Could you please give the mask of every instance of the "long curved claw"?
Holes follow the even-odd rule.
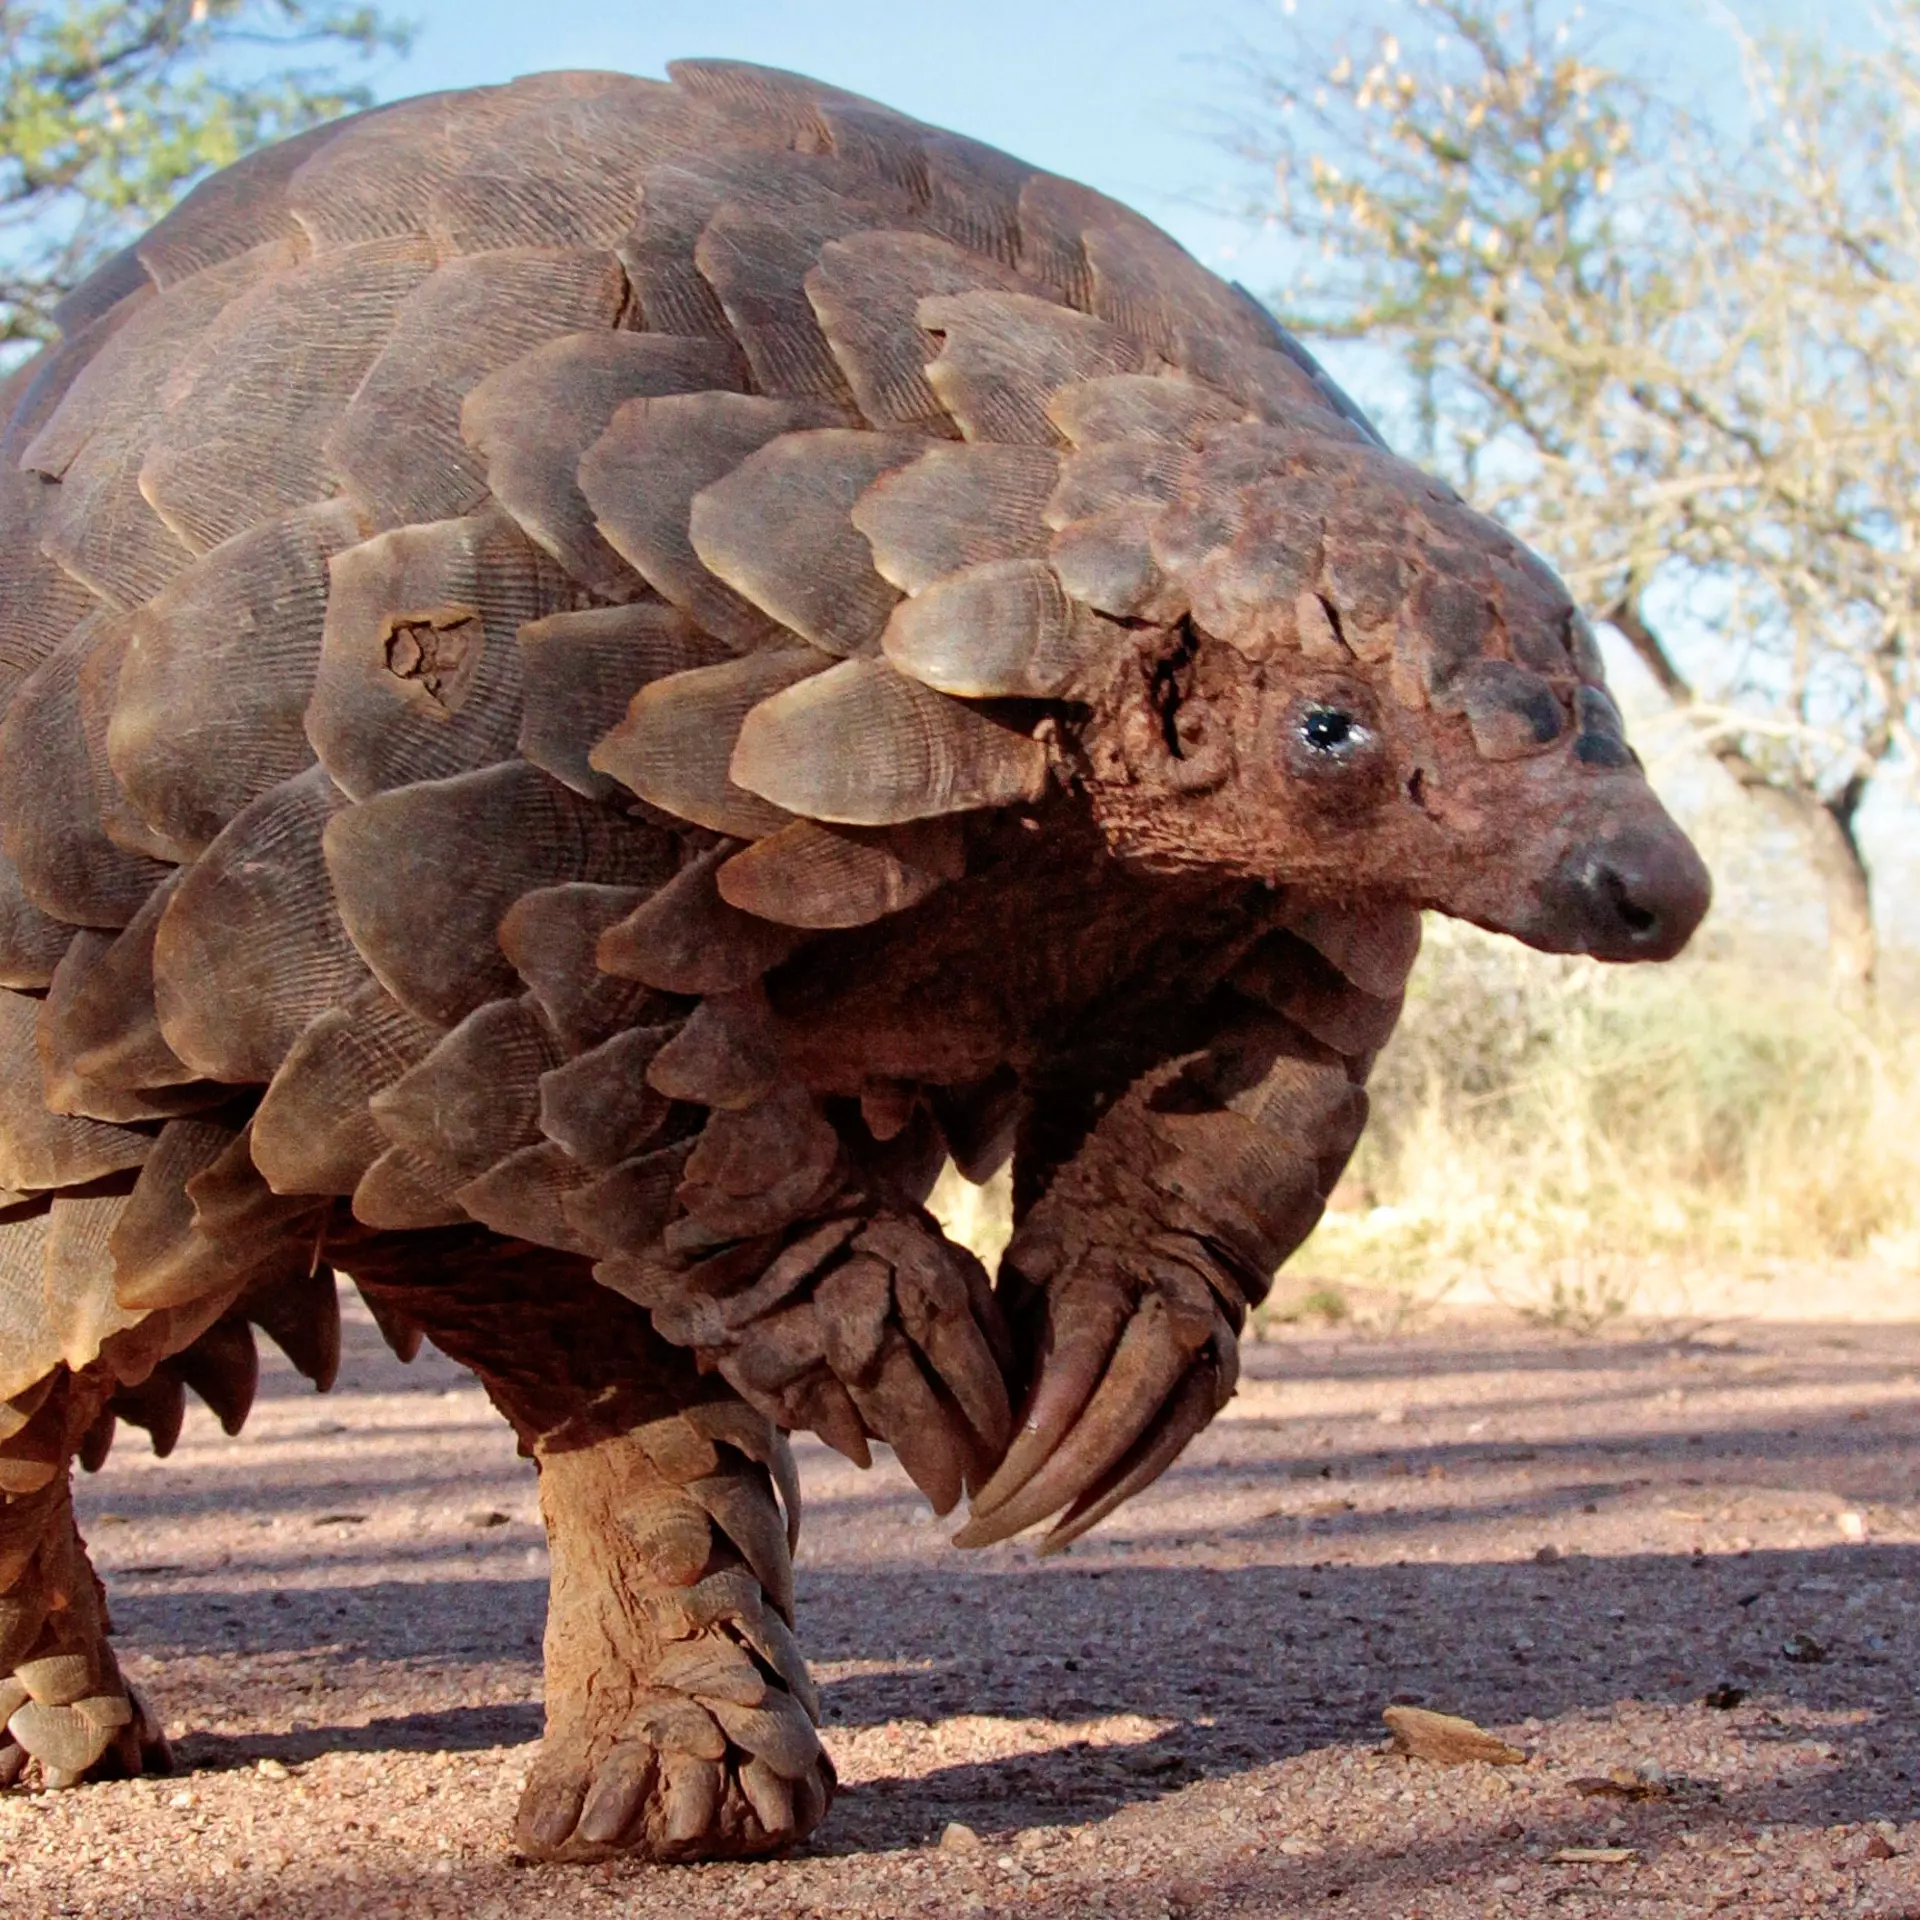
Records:
[[[1109,1285],[1070,1285],[1050,1303],[1048,1321],[1050,1344],[1022,1424],[998,1469],[974,1497],[968,1532],[1015,1496],[1046,1462],[1093,1395],[1131,1310],[1127,1298]]]
[[[955,1539],[961,1546],[992,1545],[1036,1523],[1098,1481],[1126,1452],[1181,1379],[1191,1360],[1191,1349],[1180,1340],[1166,1298],[1150,1292],[1127,1325],[1102,1380],[1074,1425],[1024,1486],[988,1515],[977,1514]]]
[[[1190,1441],[1209,1423],[1231,1393],[1221,1365],[1210,1352],[1199,1365],[1190,1370],[1157,1414],[1152,1425],[1103,1478],[1086,1489],[1038,1545],[1037,1552],[1044,1557],[1063,1550],[1165,1471]]]

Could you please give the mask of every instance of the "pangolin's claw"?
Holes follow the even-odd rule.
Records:
[[[1234,1351],[1234,1331],[1187,1270],[1155,1272],[1153,1282],[1130,1312],[1119,1289],[1064,1288],[1049,1307],[1052,1350],[1043,1364],[1027,1421],[998,1473],[975,1500],[971,1518],[953,1539],[961,1547],[985,1546],[1008,1538],[1065,1509],[1064,1519],[1047,1540],[1056,1551],[1161,1472],[1221,1405]]]
[[[1023,1420],[1000,1466],[974,1497],[970,1527],[993,1514],[1017,1494],[1050,1457],[1093,1396],[1130,1312],[1130,1302],[1110,1287],[1068,1287],[1049,1311],[1049,1346]]]
[[[1164,1300],[1150,1293],[1126,1326],[1102,1379],[1075,1422],[1025,1485],[968,1531],[969,1543],[1004,1539],[1027,1528],[1076,1498],[1123,1456],[1182,1377],[1191,1356],[1175,1336]]]
[[[1185,1447],[1212,1419],[1229,1396],[1220,1365],[1210,1354],[1187,1373],[1148,1429],[1109,1472],[1085,1491],[1040,1542],[1036,1551],[1043,1557],[1061,1551],[1163,1473]]]

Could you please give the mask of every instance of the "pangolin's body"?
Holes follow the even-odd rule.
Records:
[[[729,63],[687,63],[669,83],[572,73],[403,103],[273,148],[214,178],[61,309],[62,338],[13,381],[0,485],[0,1453],[0,1776],[68,1781],[157,1752],[116,1671],[66,1493],[71,1455],[97,1465],[120,1418],[171,1444],[185,1383],[238,1425],[262,1325],[323,1385],[337,1344],[331,1267],[353,1275],[398,1344],[426,1334],[477,1369],[539,1463],[555,1559],[547,1744],[520,1814],[521,1844],[545,1855],[759,1851],[811,1827],[832,1787],[789,1617],[794,1496],[782,1428],[810,1428],[857,1460],[885,1438],[942,1512],[973,1490],[972,1542],[1064,1513],[1068,1538],[1164,1467],[1230,1393],[1240,1321],[1312,1221],[1355,1140],[1427,905],[1614,959],[1673,952],[1705,906],[1704,874],[1640,782],[1579,616],[1537,560],[1405,465],[1267,316],[1136,216],[1088,190],[810,81]],[[1013,1153],[1019,1226],[996,1293],[920,1205],[945,1155],[978,1175]]]

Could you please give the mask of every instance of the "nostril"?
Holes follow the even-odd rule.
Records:
[[[1609,867],[1601,874],[1601,885],[1623,925],[1638,939],[1656,931],[1660,925],[1660,914],[1642,905],[1635,899],[1626,879],[1614,868]]]
[[[1566,950],[1588,952],[1606,960],[1635,961],[1669,958],[1681,950],[1705,913],[1711,897],[1711,881],[1689,842],[1663,821],[1653,830],[1617,831],[1572,853],[1562,868]]]

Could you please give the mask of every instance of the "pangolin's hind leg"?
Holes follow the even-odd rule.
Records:
[[[660,1860],[765,1854],[803,1838],[826,1812],[835,1777],[815,1731],[817,1702],[792,1633],[791,1547],[798,1499],[785,1437],[685,1354],[657,1338],[645,1313],[593,1281],[586,1263],[541,1250],[467,1237],[412,1235],[345,1262],[381,1311],[413,1325],[479,1376],[538,1464],[553,1566],[545,1649],[547,1730],[515,1823],[519,1847],[538,1859],[587,1860],[624,1852]]]
[[[110,1627],[104,1595],[76,1526],[70,1487],[70,1460],[97,1427],[116,1384],[97,1366],[76,1375],[62,1368],[0,1410],[0,1653],[0,1786],[13,1786],[35,1762],[40,1785],[67,1787],[89,1777],[167,1769],[169,1759],[164,1740],[139,1699],[125,1684],[107,1640]]]

